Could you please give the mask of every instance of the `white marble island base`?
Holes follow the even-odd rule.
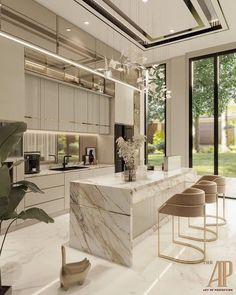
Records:
[[[89,179],[71,182],[71,191],[70,195],[71,199],[70,226],[70,245],[73,247],[83,251],[106,259],[116,263],[128,266],[132,266],[132,258],[133,240],[157,223],[157,209],[170,197],[174,194],[183,190],[187,181],[194,179],[195,174],[191,169],[186,168],[169,172],[148,172],[148,179],[139,180],[135,182],[125,183],[121,175],[111,175],[96,177]]]

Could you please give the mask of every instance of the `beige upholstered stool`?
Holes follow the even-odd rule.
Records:
[[[215,182],[204,180],[200,181],[191,187],[196,188],[204,191],[205,193],[205,203],[208,204],[216,203],[216,213],[214,217],[216,218],[216,229],[215,231],[206,227],[205,230],[203,227],[199,226],[195,226],[190,224],[190,218],[189,221],[189,227],[194,229],[203,230],[210,233],[213,237],[209,238],[206,238],[206,242],[209,242],[217,240],[218,236],[218,201],[217,190],[217,186]],[[188,235],[184,235],[179,232],[179,236],[183,238],[185,238],[197,241],[203,241],[203,239],[201,238],[195,237]],[[207,214],[206,217],[208,216]]]
[[[204,191],[194,188],[190,188],[179,194],[176,194],[168,200],[159,208],[158,213],[158,256],[167,259],[181,263],[191,264],[200,263],[205,260],[206,250],[206,231],[204,230],[203,245],[203,249],[197,246],[192,244],[179,241],[175,240],[175,229],[174,218],[175,216],[182,217],[203,217],[204,223],[204,229],[206,223],[205,210],[205,195]],[[202,258],[193,260],[185,260],[162,254],[161,253],[160,227],[160,226],[160,213],[166,214],[168,215],[172,215],[172,243],[192,248],[196,250],[202,254]]]
[[[222,207],[223,216],[218,216],[218,226],[221,226],[226,224],[225,211],[225,198],[226,182],[224,177],[217,175],[203,175],[198,182],[203,181],[201,180],[206,180],[215,182],[217,185],[217,192],[219,197],[219,195],[223,196],[223,209]],[[214,223],[210,223],[212,224],[207,224],[207,226],[213,226],[217,225]],[[207,217],[215,217],[212,215],[207,215]]]

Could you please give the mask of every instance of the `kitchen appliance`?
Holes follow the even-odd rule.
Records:
[[[37,152],[26,152],[24,153],[25,165],[25,174],[35,174],[40,172],[40,152],[36,151]]]
[[[120,158],[117,152],[117,145],[116,141],[119,137],[123,137],[125,140],[132,139],[132,138],[134,134],[134,129],[133,125],[117,124],[115,124],[114,128],[115,130],[114,135],[115,133],[114,142],[114,150],[115,168],[115,173],[121,172],[124,171],[124,162],[122,158]]]

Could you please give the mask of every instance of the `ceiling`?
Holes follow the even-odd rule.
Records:
[[[42,0],[35,0],[38,2],[94,36],[117,50],[134,59],[141,54],[145,55],[148,58],[147,63],[166,59],[193,51],[227,43],[235,42],[236,24],[234,12],[236,9],[236,0],[149,0],[145,2],[142,0]]]

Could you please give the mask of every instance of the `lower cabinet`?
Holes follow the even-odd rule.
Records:
[[[28,177],[27,180],[32,182],[36,184],[44,193],[43,194],[30,192],[26,193],[24,200],[24,204],[25,210],[32,207],[36,207],[40,208],[44,210],[49,214],[57,213],[65,209],[64,206],[64,197],[65,199],[64,190],[64,173],[57,174],[40,176]]]
[[[90,178],[94,176],[99,176],[114,173],[114,166],[99,168],[86,169],[78,171],[69,172],[38,176],[27,177],[26,179],[34,183],[44,192],[43,194],[30,192],[26,193],[23,204],[21,204],[21,210],[27,209],[32,207],[36,207],[40,208],[44,210],[49,214],[54,214],[59,213],[64,210],[68,210],[70,207],[70,182],[76,180]]]

